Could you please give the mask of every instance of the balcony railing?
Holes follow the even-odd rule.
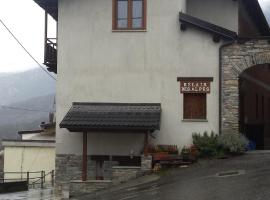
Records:
[[[56,73],[57,73],[57,39],[55,38],[46,38],[45,41],[46,41],[45,44],[44,61],[44,63],[47,67],[49,72],[50,71]]]

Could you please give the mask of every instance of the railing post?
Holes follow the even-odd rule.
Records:
[[[53,188],[54,186],[54,170],[52,170],[51,175],[51,182]]]
[[[46,180],[45,181],[46,178],[46,173],[47,172],[43,171],[43,181],[45,184]]]
[[[27,172],[27,185],[29,189],[29,172]]]
[[[43,188],[43,171],[41,171],[41,175],[40,179],[41,183],[41,188]]]

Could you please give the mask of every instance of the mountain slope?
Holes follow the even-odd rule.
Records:
[[[28,100],[21,102],[13,104],[7,107],[0,107],[0,139],[14,139],[18,138],[17,132],[23,130],[39,129],[39,126],[42,121],[49,121],[49,112],[53,111],[54,105],[54,94],[44,96],[32,98]],[[16,108],[24,108],[20,110]]]
[[[35,97],[55,93],[55,85],[56,81],[54,80],[44,72],[38,68],[31,70],[27,71],[18,73],[0,73],[0,92],[1,96],[0,101],[0,105],[8,105],[13,103],[23,101]]]
[[[0,101],[0,139],[16,139],[19,135],[16,133],[21,130],[38,129],[41,122],[44,121],[48,121],[49,116],[49,112],[53,110],[55,91],[55,86],[56,82],[39,68],[27,71],[18,73],[0,73],[0,92],[1,96]]]

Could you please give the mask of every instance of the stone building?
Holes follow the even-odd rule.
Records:
[[[57,93],[56,166],[56,189],[61,192],[67,188],[92,190],[94,179],[106,179],[106,181],[95,181],[101,187],[111,184],[110,180],[117,180],[121,177],[133,177],[145,170],[145,163],[149,164],[148,157],[141,156],[145,146],[149,143],[158,144],[174,144],[180,148],[191,143],[192,133],[196,132],[211,131],[221,134],[229,132],[239,133],[241,127],[239,115],[241,104],[239,93],[239,80],[249,67],[269,64],[270,54],[269,36],[270,32],[268,24],[257,0],[106,0],[35,0],[46,12],[45,22],[49,14],[58,22],[58,33],[57,40],[49,39],[45,31],[45,63],[50,71],[57,73]],[[265,105],[265,113],[269,113],[269,104]],[[269,124],[269,118],[265,118],[263,125]],[[264,135],[269,135],[269,131],[264,131]],[[265,95],[264,103],[269,101]]]

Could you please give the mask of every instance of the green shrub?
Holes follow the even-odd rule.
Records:
[[[223,134],[218,137],[218,143],[227,153],[236,154],[241,154],[245,152],[246,150],[246,146],[248,145],[248,141],[246,137],[241,134],[225,133],[227,134]]]
[[[192,137],[193,139],[193,144],[198,148],[200,157],[214,157],[218,155],[221,150],[218,143],[218,135],[217,135],[213,132],[212,131],[210,135],[206,132],[205,131],[202,135],[199,133],[193,133]]]

